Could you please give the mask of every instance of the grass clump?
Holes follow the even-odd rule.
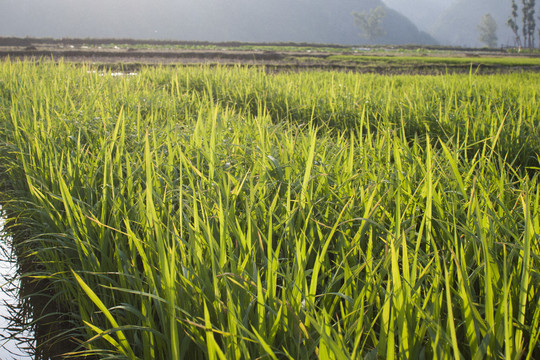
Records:
[[[87,66],[2,62],[0,72],[3,83],[0,137],[5,206],[26,236],[15,244],[21,259],[30,259],[35,265],[27,270],[26,280],[44,280],[50,299],[69,317],[70,332],[53,334],[52,343],[68,336],[78,339],[71,354],[93,354],[100,358],[158,359],[191,358],[326,358],[539,357],[539,261],[538,120],[536,74],[493,76],[389,77],[328,73],[310,73],[267,75],[255,69],[164,68],[144,69],[135,77],[113,77],[93,72]]]

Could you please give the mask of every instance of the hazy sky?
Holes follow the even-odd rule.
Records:
[[[384,4],[404,15],[407,19],[389,11],[384,24],[387,35],[377,41],[381,43],[434,43],[461,45],[478,45],[477,25],[484,12],[497,11],[494,17],[498,20],[501,42],[508,37],[508,30],[504,24],[509,12],[509,0],[270,0],[60,0],[0,0],[0,36],[130,38],[217,41],[281,41],[360,44],[367,41],[359,37],[359,29],[355,27],[352,12],[366,10]],[[420,34],[415,26],[426,33]]]
[[[46,0],[0,0],[0,35],[56,37],[82,37],[143,38],[220,41],[284,41],[355,44],[362,41],[358,35],[359,31],[354,24],[353,11],[361,11],[381,5],[381,0],[227,0]],[[395,30],[395,42],[415,42],[415,33]],[[406,19],[394,19],[397,27],[404,23]],[[388,43],[390,39],[380,39]]]

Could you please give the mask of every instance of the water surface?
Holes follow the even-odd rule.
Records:
[[[4,339],[8,334],[7,329],[9,325],[9,320],[5,318],[10,316],[9,309],[9,305],[15,305],[19,301],[15,297],[17,293],[16,289],[18,285],[18,281],[12,281],[15,276],[16,270],[16,264],[11,254],[11,250],[9,247],[9,239],[5,233],[4,228],[4,224],[5,220],[0,205],[0,360],[23,359],[31,359],[31,356],[26,352],[18,348],[18,342],[14,339]],[[23,335],[27,337],[28,333]]]

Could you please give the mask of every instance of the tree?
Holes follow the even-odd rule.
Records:
[[[518,7],[515,1],[516,0],[512,0],[512,13],[510,17],[508,18],[506,23],[510,28],[514,34],[515,38],[515,43],[514,45],[519,47],[520,49],[521,47],[521,39],[519,34],[518,17]]]
[[[479,36],[479,40],[483,43],[490,47],[497,47],[497,34],[496,36],[497,26],[495,19],[489,14],[485,14],[481,19],[480,23],[478,26]]]
[[[379,6],[375,8],[368,11],[356,12],[352,13],[355,19],[355,24],[360,28],[362,32],[362,36],[372,41],[385,35],[386,33],[380,24],[386,15],[386,11],[384,6]]]
[[[534,18],[535,12],[535,0],[529,0],[527,3],[528,6],[527,19],[528,28],[527,39],[530,48],[534,48],[536,23]]]
[[[522,0],[522,31],[524,46],[529,48],[534,47],[534,40],[536,25],[534,16],[535,10],[535,0]]]

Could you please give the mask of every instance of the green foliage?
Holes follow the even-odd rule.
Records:
[[[368,11],[354,12],[353,14],[355,21],[356,26],[360,27],[362,34],[366,39],[371,40],[375,40],[385,35],[386,33],[380,24],[386,15],[386,8],[382,5]]]
[[[512,0],[511,6],[512,10],[511,16],[509,16],[506,22],[506,24],[512,31],[514,35],[515,39],[515,43],[514,45],[521,47],[521,39],[519,34],[518,15],[518,7],[515,1],[516,0]]]
[[[29,276],[48,279],[51,301],[60,302],[75,328],[54,338],[75,337],[82,341],[78,351],[103,358],[162,359],[189,358],[233,359],[390,358],[499,358],[540,357],[540,297],[540,195],[537,172],[540,147],[538,74],[419,77],[313,72],[269,75],[260,70],[245,68],[144,68],[135,76],[112,76],[89,67],[59,63],[1,62],[0,162],[6,208],[28,235],[16,247],[38,265]]]
[[[535,48],[535,33],[536,29],[535,10],[535,0],[522,0],[521,12],[522,12],[521,22],[522,26],[521,27],[523,38],[523,43],[519,31],[518,6],[515,0],[512,0],[511,5],[511,14],[506,23],[510,28],[514,34],[515,38],[515,42],[520,48],[522,45],[526,48]]]
[[[535,48],[534,39],[536,27],[535,16],[535,0],[522,0],[522,31],[524,42],[524,47]]]
[[[478,26],[479,36],[479,40],[487,46],[492,48],[497,46],[497,37],[496,33],[497,29],[497,25],[491,14],[485,14],[482,18],[480,23]]]

